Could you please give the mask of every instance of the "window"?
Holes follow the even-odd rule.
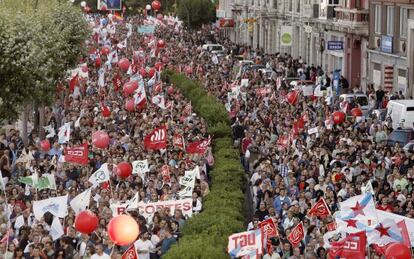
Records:
[[[394,31],[394,6],[387,6],[387,34],[389,35],[393,35]]]
[[[375,5],[375,33],[376,33],[380,34],[381,32],[381,5]]]
[[[408,16],[408,12],[407,8],[401,8],[400,11],[400,33],[401,37],[406,37],[407,35],[407,25],[408,21],[407,20]]]

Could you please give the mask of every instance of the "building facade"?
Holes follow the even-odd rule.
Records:
[[[363,90],[370,84],[383,87],[391,91],[402,91],[409,96],[414,96],[414,40],[413,36],[414,14],[414,0],[267,0],[220,0],[219,12],[224,12],[226,19],[234,20],[234,27],[224,29],[225,33],[236,43],[249,45],[255,48],[261,47],[268,53],[287,53],[296,58],[301,57],[306,63],[320,66],[329,73],[338,70],[347,78],[351,87],[361,86]],[[291,33],[291,41],[287,44],[283,40],[284,31]]]
[[[370,3],[370,33],[368,54],[369,60],[368,68],[370,81],[377,87],[381,87],[390,92],[395,92],[400,91],[407,97],[412,97],[414,94],[414,68],[414,7],[414,0],[398,0],[376,1],[372,0]]]

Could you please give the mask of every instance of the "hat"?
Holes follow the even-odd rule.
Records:
[[[298,205],[299,204],[297,200],[294,200],[291,204],[291,206]]]

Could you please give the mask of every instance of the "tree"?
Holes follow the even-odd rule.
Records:
[[[46,0],[39,1],[35,0],[16,1],[12,0],[2,0],[0,7],[0,83],[2,91],[0,91],[0,122],[7,120],[15,120],[26,105],[34,103],[41,105],[46,105],[52,103],[58,81],[65,77],[67,70],[76,65],[79,54],[84,52],[83,44],[88,34],[87,22],[83,17],[79,8],[72,5],[66,1]]]
[[[215,8],[213,3],[209,0],[180,0],[178,3],[177,13],[180,19],[184,22],[187,27],[194,28],[198,28],[202,25],[214,21],[215,17]]]

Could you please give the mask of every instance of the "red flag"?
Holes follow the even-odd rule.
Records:
[[[329,215],[331,215],[331,213],[323,197],[321,197],[318,202],[316,202],[308,212],[309,217],[310,216],[314,216],[325,217]]]
[[[279,235],[278,230],[274,221],[273,218],[268,218],[268,219],[263,221],[258,224],[259,228],[261,228],[262,232],[266,236],[267,240],[266,245],[267,243],[267,251],[273,250],[272,249],[271,238],[276,237]]]
[[[173,140],[173,146],[176,147],[180,148],[185,149],[184,145],[184,141],[183,136],[179,134],[175,134]]]
[[[87,165],[88,163],[88,144],[86,143],[81,146],[70,148],[65,148],[64,150],[65,158],[65,162],[80,164]]]
[[[77,73],[71,80],[70,79],[69,86],[70,92],[73,92],[75,88],[78,83],[79,80],[78,75]]]
[[[113,82],[114,90],[116,93],[120,88],[122,84],[121,75],[120,77],[119,73],[113,78]]]
[[[285,135],[281,136],[280,136],[277,141],[277,146],[278,144],[279,149],[284,149],[288,148],[289,144],[290,144],[289,141],[289,136]]]
[[[406,225],[404,218],[403,220],[399,221],[397,224],[398,227],[401,232],[402,238],[403,236],[403,241],[402,243],[411,249],[411,245],[408,231]],[[385,255],[385,251],[386,251],[388,246],[392,244],[393,243],[389,243],[389,244],[382,246],[375,244],[372,245],[376,252],[380,254]]]
[[[342,258],[365,259],[366,249],[366,245],[367,241],[365,231],[356,233],[350,234],[342,240],[337,242],[332,242],[329,251],[329,255],[331,258],[335,258],[338,256]]]
[[[170,172],[169,168],[170,169],[168,165],[163,165],[165,166],[162,166],[161,170],[161,174],[163,178],[163,182],[166,183],[170,182]]]
[[[332,222],[327,224],[326,227],[328,231],[332,231],[336,230],[337,226],[335,221]]]
[[[297,247],[304,238],[305,237],[304,232],[304,230],[303,223],[301,222],[293,228],[287,238],[290,243],[291,243],[293,247]]]
[[[109,109],[104,103],[105,102],[101,102],[101,109],[103,117],[108,117],[112,114],[111,113]]]
[[[211,140],[210,138],[202,140],[193,142],[188,144],[188,147],[186,148],[186,152],[190,154],[204,154],[209,146],[211,142]]]
[[[411,249],[411,244],[409,235],[406,224],[404,219],[397,223],[397,225],[401,232],[403,239],[403,244],[404,244],[409,248]]]
[[[133,243],[125,252],[122,256],[122,259],[138,259],[138,257],[137,253],[135,249],[135,245]]]
[[[155,129],[144,138],[144,145],[146,149],[153,149],[157,150],[166,148],[167,144],[167,130],[166,126],[161,126],[163,127],[157,128]]]

